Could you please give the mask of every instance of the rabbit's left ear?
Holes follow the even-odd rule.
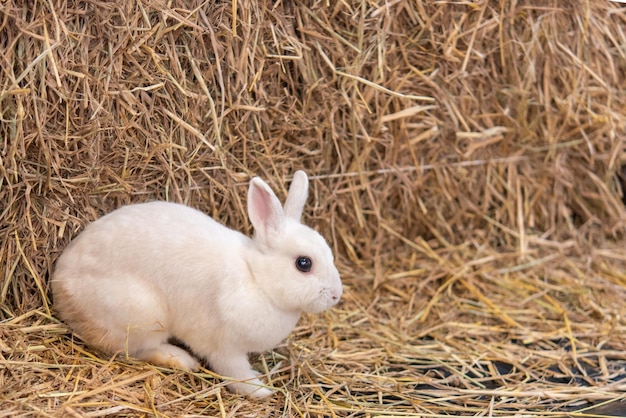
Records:
[[[248,212],[250,220],[258,236],[267,244],[271,242],[274,235],[279,234],[284,221],[284,213],[279,200],[271,189],[264,181],[257,177],[251,180],[248,193]]]
[[[299,170],[295,172],[284,206],[284,213],[286,216],[299,222],[308,196],[308,177],[304,171]]]

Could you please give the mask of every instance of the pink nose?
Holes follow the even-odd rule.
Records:
[[[343,292],[341,287],[338,288],[340,289],[333,291],[331,295],[332,299],[335,303],[338,302],[342,295]]]

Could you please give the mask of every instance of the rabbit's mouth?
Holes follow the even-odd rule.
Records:
[[[312,314],[317,314],[322,312],[336,305],[340,301],[342,294],[342,290],[341,285],[338,289],[334,289],[326,288],[321,289],[319,293],[318,298],[305,309],[306,312]]]

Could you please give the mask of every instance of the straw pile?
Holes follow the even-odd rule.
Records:
[[[421,1],[208,0],[46,1],[4,0],[0,5],[0,398],[2,416],[390,416],[564,416],[600,416],[612,410],[623,416],[626,384],[626,330],[625,217],[620,179],[626,133],[626,7],[606,1]],[[95,352],[71,335],[54,316],[47,279],[60,252],[87,223],[123,204],[159,199],[182,202],[203,210],[234,229],[251,232],[245,210],[246,183],[253,174],[266,178],[283,198],[291,172],[302,167],[313,177],[305,219],[331,241],[346,288],[342,305],[321,315],[304,317],[293,334],[276,350],[252,357],[278,392],[273,399],[255,403],[229,394],[213,373],[185,374]]]

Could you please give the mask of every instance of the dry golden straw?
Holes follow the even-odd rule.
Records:
[[[120,1],[2,0],[0,12],[0,416],[429,417],[460,416],[525,417],[626,416],[626,215],[622,198],[626,112],[626,8],[617,1],[573,1],[278,0],[134,0]],[[321,316],[305,316],[284,345],[252,357],[277,394],[267,401],[253,402],[227,393],[225,381],[208,370],[195,374],[160,369],[119,356],[111,358],[86,346],[55,318],[47,280],[59,253],[86,224],[124,204],[162,198],[201,209],[232,228],[250,232],[245,210],[245,186],[252,175],[264,177],[283,199],[287,180],[296,169],[305,169],[313,180],[305,218],[331,241],[345,285],[342,304]]]

